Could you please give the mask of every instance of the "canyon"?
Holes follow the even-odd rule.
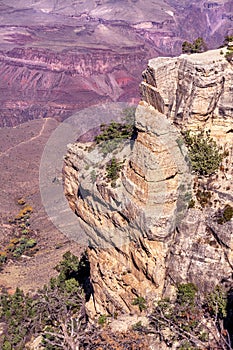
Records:
[[[35,0],[0,0],[0,136],[1,179],[0,212],[0,242],[2,250],[16,234],[14,226],[9,223],[19,212],[18,200],[23,198],[32,206],[31,225],[37,240],[37,253],[32,256],[25,255],[14,261],[9,259],[1,271],[0,288],[12,294],[18,286],[27,292],[34,293],[56,275],[54,268],[69,249],[78,257],[85,248],[74,235],[69,237],[52,221],[42,203],[39,179],[40,163],[51,136],[57,128],[77,113],[82,125],[76,121],[74,125],[79,131],[79,143],[71,138],[63,169],[65,194],[81,230],[90,246],[88,251],[91,268],[90,280],[94,291],[87,305],[88,316],[92,319],[104,314],[119,315],[114,327],[128,327],[137,320],[138,306],[131,304],[135,298],[144,297],[149,311],[160,297],[174,297],[177,284],[190,281],[196,284],[202,293],[206,293],[219,283],[227,288],[232,285],[232,220],[220,225],[216,220],[216,213],[223,211],[226,205],[232,205],[232,64],[225,59],[225,48],[198,55],[180,55],[183,40],[192,41],[201,35],[211,50],[222,45],[225,35],[232,35],[233,5],[231,0],[165,1],[123,1],[93,0],[87,1]],[[106,109],[121,102],[127,106],[137,105],[136,120],[137,138],[123,145],[118,154],[123,167],[115,188],[106,179],[106,168],[111,152],[106,159],[93,148],[93,139],[99,130],[98,119],[83,112],[86,107],[98,106]],[[187,162],[187,150],[180,135],[184,129],[199,130],[211,130],[211,135],[228,154],[218,172],[209,178],[200,177],[192,173]],[[198,188],[211,194],[210,204],[202,208],[197,196]],[[49,165],[56,176],[47,180],[55,186],[60,181],[54,162]],[[105,122],[112,122],[111,109]],[[64,220],[62,211],[54,214]],[[196,205],[189,209],[191,199]],[[83,126],[87,127],[86,133],[82,135]],[[63,139],[57,139],[57,146],[62,143]]]
[[[212,71],[199,72],[194,84],[201,85],[203,75],[210,74],[209,85],[218,68],[214,85],[208,96],[213,101],[207,106],[208,114],[218,99],[220,117],[212,124],[212,118],[200,117],[198,110],[191,117],[187,111],[193,109],[189,95],[191,91],[199,96],[197,104],[206,104],[203,94],[191,86],[193,67],[191,60],[184,60],[187,69],[186,78],[182,79],[182,72],[172,68],[176,61],[170,57],[180,53],[182,42],[201,36],[205,39],[209,48],[221,46],[224,36],[232,32],[232,1],[129,1],[120,2],[100,1],[79,2],[67,0],[65,4],[61,1],[8,1],[2,0],[0,4],[1,23],[0,28],[0,92],[1,174],[1,247],[15,234],[7,221],[16,215],[18,210],[17,200],[23,196],[34,208],[31,224],[37,235],[39,253],[29,259],[25,257],[15,262],[10,261],[1,273],[1,287],[14,291],[17,286],[34,291],[54,275],[53,268],[66,250],[80,251],[78,244],[65,237],[49,220],[41,202],[39,183],[39,164],[46,142],[59,123],[86,107],[114,102],[126,102],[137,104],[140,100],[140,89],[144,102],[140,102],[137,114],[138,139],[135,143],[138,150],[127,169],[123,183],[128,192],[119,200],[126,204],[129,195],[136,200],[136,206],[125,212],[116,214],[106,221],[107,228],[110,224],[116,238],[120,230],[124,245],[120,245],[121,254],[114,250],[91,250],[92,278],[96,297],[90,301],[90,314],[119,309],[125,312],[135,311],[135,306],[131,305],[133,296],[146,295],[149,304],[154,297],[158,297],[165,292],[164,275],[169,272],[166,267],[169,254],[179,260],[178,250],[180,239],[177,232],[177,248],[170,250],[170,242],[174,235],[173,230],[180,218],[173,214],[178,211],[182,214],[186,205],[177,187],[189,173],[175,141],[177,133],[182,124],[194,129],[207,123],[219,141],[225,137],[229,145],[232,136],[229,118],[231,114],[230,87],[222,79],[222,69],[217,62]],[[145,165],[137,164],[143,151],[149,156],[156,137],[160,147],[156,156],[163,171],[157,184],[150,181],[156,172],[156,168],[149,171],[147,183],[143,181]],[[156,115],[159,123],[164,120],[164,114],[173,121],[177,130],[162,122],[160,136],[152,134],[144,140],[156,109],[161,113]],[[161,67],[154,72],[154,64],[152,59],[140,88],[141,75],[150,58],[169,55],[169,65],[165,65],[166,58],[161,60]],[[157,214],[160,218],[157,228],[161,227],[159,234],[151,229],[158,217],[151,212],[154,197],[148,194],[160,192],[160,200],[157,204]],[[117,197],[112,188],[107,190],[100,186],[103,215],[107,215],[104,202]],[[128,235],[127,215],[137,218],[133,225],[135,241],[131,242]],[[171,147],[167,153],[162,126],[172,132]],[[71,186],[78,186],[78,173],[74,170],[70,179]],[[73,210],[76,204],[75,190],[68,197]],[[70,148],[70,170],[77,149]],[[145,206],[149,216],[143,217],[143,209],[138,210],[137,205]],[[173,158],[174,153],[179,155],[179,172]],[[191,273],[184,264],[183,280]],[[232,201],[228,193],[219,194],[225,200]],[[176,91],[184,97],[176,103]],[[162,161],[166,159],[173,166],[169,169]],[[177,197],[182,199],[181,211],[177,205]],[[183,223],[184,230],[179,233],[185,235],[187,224]],[[83,215],[90,209],[83,205]],[[170,276],[177,276],[177,271],[171,271]],[[166,180],[160,190],[163,175]],[[111,292],[113,284],[118,292]],[[91,225],[98,224],[95,217]],[[105,276],[111,267],[112,274]],[[166,195],[168,188],[171,193],[170,197]],[[115,300],[114,307],[109,299]],[[153,78],[156,73],[156,87]],[[190,189],[189,180],[185,185]],[[96,238],[91,231],[91,239]],[[116,262],[120,259],[122,267]],[[139,231],[144,236],[140,239]],[[223,84],[225,93],[222,95]],[[90,226],[87,222],[86,229]]]
[[[70,116],[74,112],[88,106],[109,101],[139,102],[138,86],[143,68],[150,57],[171,56],[180,53],[183,40],[192,40],[199,36],[204,37],[210,49],[222,44],[224,36],[232,31],[232,1],[211,2],[207,1],[184,2],[170,1],[126,1],[122,2],[102,1],[75,2],[70,0],[64,4],[60,1],[13,1],[10,6],[7,1],[1,0],[0,13],[2,17],[0,29],[0,76],[1,102],[0,127],[17,125],[29,120],[51,117],[61,121]]]

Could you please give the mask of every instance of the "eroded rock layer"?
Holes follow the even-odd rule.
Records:
[[[136,297],[144,297],[149,308],[160,296],[172,295],[176,283],[191,281],[195,283],[201,291],[206,292],[222,281],[230,284],[233,263],[232,246],[232,219],[220,225],[215,214],[226,205],[232,205],[232,163],[233,159],[232,146],[232,94],[233,72],[232,65],[217,50],[191,56],[183,55],[177,58],[161,58],[150,60],[147,70],[143,74],[144,80],[141,85],[142,101],[137,108],[135,125],[137,130],[136,140],[131,144],[123,144],[117,152],[117,159],[122,165],[120,176],[112,186],[106,175],[106,167],[112,157],[111,152],[104,158],[97,146],[93,149],[94,144],[74,144],[69,147],[64,169],[66,194],[72,208],[77,213],[92,244],[89,250],[91,269],[91,278],[94,292],[89,303],[89,313],[137,312],[138,308],[131,304]],[[206,178],[197,176],[191,173],[187,156],[187,151],[182,142],[180,129],[211,130],[211,134],[228,152],[218,173]],[[201,205],[193,186],[210,193],[211,199],[205,206]],[[193,209],[189,207],[191,196],[197,203]]]
[[[150,60],[147,69],[143,74],[144,80],[141,85],[142,98],[157,109],[166,115],[176,125],[180,128],[186,128],[196,130],[200,128],[210,129],[213,136],[217,137],[220,141],[230,143],[231,136],[233,109],[233,101],[232,88],[233,80],[232,65],[225,58],[226,49],[209,51],[202,54],[185,55],[173,58],[160,58]]]

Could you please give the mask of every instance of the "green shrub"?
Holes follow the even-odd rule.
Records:
[[[138,297],[137,297],[133,300],[132,305],[137,305],[140,311],[141,312],[146,309],[146,302],[145,298],[144,298],[140,296]]]
[[[107,320],[107,315],[103,314],[105,315],[100,315],[98,319],[98,324],[103,326],[104,325],[106,324]]]
[[[108,125],[102,124],[101,127],[101,133],[97,136],[96,136],[95,140],[97,143],[97,144],[103,141],[106,141],[114,139],[127,139],[131,138],[133,131],[133,125],[128,124],[124,124],[115,122],[112,122]]]
[[[190,208],[194,208],[195,206],[195,200],[193,199],[192,198],[189,202],[188,206],[189,210]]]
[[[77,256],[74,255],[69,251],[63,255],[63,260],[54,268],[59,272],[59,276],[58,277],[60,282],[62,283],[66,280],[68,280],[71,278],[76,278],[77,280],[77,276],[79,272],[80,266],[80,262]]]
[[[93,169],[90,174],[92,184],[93,182],[94,184],[97,178],[96,171]]]
[[[142,322],[140,321],[138,321],[138,322],[132,325],[132,329],[135,331],[141,331],[143,328]]]
[[[28,229],[24,229],[20,232],[24,235],[25,235],[29,233]],[[24,223],[24,225],[25,225],[25,224]]]
[[[206,296],[197,294],[197,287],[192,283],[178,284],[177,291],[177,299],[173,302],[168,299],[159,301],[149,317],[150,321],[150,325],[154,331],[166,344],[168,348],[172,348],[178,341],[179,345],[178,349],[188,350],[199,349],[227,349],[226,344],[229,344],[231,335],[230,331],[232,323],[232,315],[231,310],[232,300],[230,301],[229,296],[221,286],[217,286],[213,291]],[[221,337],[216,337],[220,329]]]
[[[207,50],[207,46],[203,38],[201,37],[199,37],[192,42],[194,43],[187,42],[189,41],[184,41],[182,45],[182,53],[198,53],[203,52]]]
[[[122,163],[118,162],[114,156],[107,164],[106,167],[107,174],[107,178],[110,180],[115,181],[118,179],[120,172],[120,171],[122,167]]]
[[[198,290],[196,286],[192,283],[183,283],[185,284],[180,284],[178,285],[177,300],[178,304],[182,305],[183,306],[187,305],[189,306],[193,306],[195,301],[196,294]]]
[[[217,213],[217,220],[218,224],[223,224],[229,221],[233,218],[233,209],[228,203],[224,208],[222,212],[221,211]]]
[[[183,134],[186,145],[187,145],[192,168],[197,174],[207,176],[212,174],[216,172],[219,168],[223,159],[223,153],[221,153],[221,148],[217,144],[210,136],[209,132],[204,133],[203,131],[199,132],[193,135],[190,130],[183,133]]]
[[[27,239],[25,243],[25,247],[26,249],[30,249],[36,246],[37,245],[37,241],[35,239],[31,238],[30,238],[28,239]]]
[[[223,318],[227,316],[227,297],[226,293],[221,286],[216,286],[212,293],[209,294],[206,299],[207,301],[207,305],[210,313],[214,316],[216,316],[216,315],[222,319]]]
[[[225,35],[224,41],[224,45],[226,46],[230,43],[228,42],[232,42],[233,40],[233,35],[227,35],[226,37]]]
[[[101,152],[105,155],[114,151],[122,142],[122,140],[129,140],[134,138],[135,132],[134,122],[135,108],[131,107],[123,110],[123,122],[121,123],[112,121],[110,124],[101,124],[100,129],[100,134],[95,137],[95,142],[99,145]]]
[[[178,350],[196,350],[197,348],[193,346],[192,345],[190,342],[186,341],[178,347]]]
[[[212,196],[211,192],[209,191],[202,190],[204,191],[198,190],[196,194],[197,199],[201,206],[204,207],[209,204],[210,204],[210,200]]]
[[[224,208],[223,213],[223,217],[225,221],[226,222],[231,220],[233,216],[233,209],[228,203]]]
[[[64,349],[64,345],[60,342],[62,338],[62,329],[61,325],[67,324],[67,334],[71,335],[71,329],[76,332],[81,330],[80,326],[77,321],[80,317],[81,307],[84,303],[84,296],[78,281],[79,273],[81,270],[81,260],[79,261],[77,257],[68,252],[63,257],[62,262],[56,267],[61,273],[56,277],[51,279],[50,283],[37,292],[33,297],[23,293],[18,287],[13,295],[5,293],[0,294],[0,323],[4,323],[4,337],[2,343],[0,342],[0,348],[7,350],[25,350],[26,344],[31,338],[39,335],[43,336],[43,345],[46,350],[53,350]],[[56,343],[50,343],[51,340]]]
[[[2,350],[12,350],[12,347],[10,342],[8,341],[4,341]]]
[[[9,245],[8,246],[8,251],[12,253],[14,258],[18,258],[25,252],[30,249],[31,249],[36,246],[37,243],[35,239],[26,237],[27,236],[23,236],[19,239],[15,239],[11,240],[11,244]]]
[[[233,50],[228,50],[225,55],[226,60],[231,63],[233,60]]]

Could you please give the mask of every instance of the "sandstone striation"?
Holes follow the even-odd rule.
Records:
[[[226,49],[209,51],[203,54],[183,55],[177,58],[162,58],[150,60],[147,70],[143,74],[144,80],[141,85],[142,98],[166,115],[176,125],[180,128],[199,129],[210,129],[213,135],[222,143],[230,143],[231,138],[232,120],[232,105],[233,101],[232,92],[232,65],[225,58]]]
[[[137,108],[135,124],[138,135],[132,144],[123,143],[117,151],[117,159],[122,162],[121,174],[112,187],[106,177],[106,165],[112,157],[111,152],[104,158],[97,146],[92,143],[77,143],[69,147],[64,167],[65,191],[71,207],[79,217],[91,243],[88,251],[91,267],[91,279],[94,292],[88,304],[90,315],[115,312],[130,313],[137,312],[138,308],[131,304],[136,297],[144,297],[149,308],[161,296],[171,296],[177,283],[190,281],[196,284],[202,292],[207,292],[220,282],[231,283],[233,261],[232,220],[222,224],[218,223],[217,214],[227,204],[232,206],[232,164],[233,160],[232,133],[233,102],[232,97],[233,71],[232,66],[220,53],[220,49],[201,54],[185,55],[175,58],[159,58],[150,60],[141,84],[142,100]],[[228,152],[218,173],[205,178],[192,174],[180,132],[181,129],[202,130],[211,130],[211,134],[223,148]],[[211,200],[205,207],[199,203],[196,189],[210,192]],[[188,208],[191,197],[196,201],[195,208]],[[95,177],[91,176],[95,170]]]

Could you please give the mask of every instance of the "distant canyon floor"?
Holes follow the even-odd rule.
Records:
[[[39,186],[39,171],[40,159],[46,143],[49,137],[58,124],[54,119],[47,118],[28,122],[13,128],[6,128],[0,129],[0,170],[1,176],[0,210],[1,214],[0,219],[1,224],[0,231],[0,246],[6,245],[14,235],[14,227],[8,222],[18,214],[20,207],[17,201],[22,197],[33,209],[30,221],[32,230],[34,231],[37,243],[37,252],[32,257],[25,255],[13,261],[10,258],[4,266],[0,274],[0,287],[12,292],[18,287],[26,291],[34,291],[48,282],[51,277],[55,275],[54,267],[61,261],[63,254],[70,249],[76,256],[80,254],[81,249],[77,243],[72,242],[59,231],[50,221],[42,205],[41,200]]]

